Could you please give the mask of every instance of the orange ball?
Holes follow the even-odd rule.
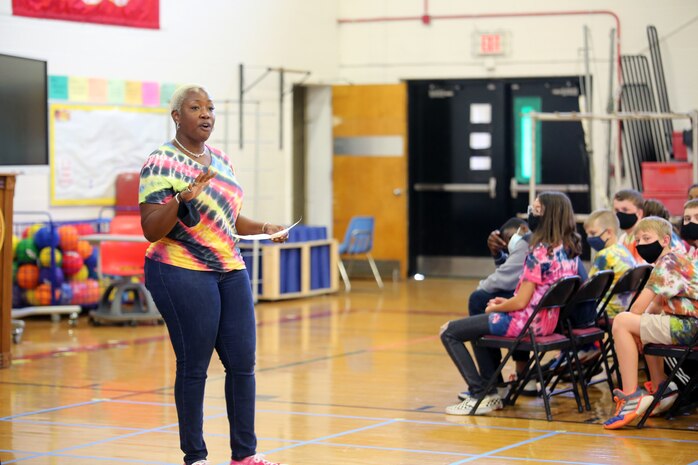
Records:
[[[65,225],[58,228],[59,242],[59,246],[63,252],[68,251],[78,251],[78,230],[73,226],[69,225]]]
[[[32,264],[23,264],[18,267],[17,273],[17,283],[21,289],[33,289],[37,287],[39,283],[39,266]]]
[[[83,259],[84,260],[88,258],[92,255],[93,248],[91,244],[88,242],[83,240],[79,240],[77,244],[77,251],[78,253]]]
[[[41,283],[34,291],[35,295],[35,299],[38,305],[46,306],[51,304],[51,283]],[[60,301],[60,289],[56,289],[55,292],[56,297],[56,301]]]

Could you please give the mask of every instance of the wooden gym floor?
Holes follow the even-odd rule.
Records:
[[[257,429],[260,451],[292,465],[447,464],[698,464],[698,414],[671,421],[651,420],[649,428],[607,432],[598,424],[613,411],[606,387],[591,388],[593,411],[578,414],[571,396],[552,399],[555,422],[546,422],[541,399],[522,398],[515,406],[482,417],[452,417],[442,413],[445,406],[456,402],[456,393],[465,388],[437,338],[440,324],[466,313],[467,299],[476,282],[457,280],[427,280],[422,282],[388,283],[381,293],[372,281],[357,281],[351,293],[258,305]],[[28,320],[23,342],[15,347],[13,367],[0,371],[0,461],[4,464],[181,464],[175,408],[173,402],[174,359],[164,326],[92,327],[82,316],[76,329],[41,317]],[[228,464],[228,444],[221,364],[215,356],[210,368],[205,407],[205,431],[212,464]]]

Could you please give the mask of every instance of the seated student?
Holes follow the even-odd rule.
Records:
[[[614,197],[613,202],[613,208],[618,218],[620,227],[623,232],[619,238],[619,242],[625,246],[631,253],[638,263],[644,262],[637,252],[634,234],[634,228],[638,221],[644,217],[644,199],[641,193],[632,189],[625,189],[617,192]]]
[[[691,200],[698,199],[698,183],[691,185],[688,190],[688,200]]]
[[[470,316],[484,314],[489,301],[497,297],[511,298],[513,294],[522,272],[528,251],[528,240],[530,236],[530,231],[526,222],[520,218],[513,217],[506,221],[501,228],[490,233],[487,243],[495,262],[496,270],[485,279],[480,281],[476,290],[470,295],[468,308]],[[516,366],[517,373],[522,372],[529,357],[527,352],[516,351],[513,356]],[[537,395],[535,380],[524,388],[525,395]],[[467,390],[459,393],[459,397],[462,401],[470,394]],[[499,382],[503,381],[500,373]]]
[[[690,200],[684,204],[684,211],[682,224],[680,232],[682,238],[685,242],[687,246],[687,255],[694,260],[698,259],[698,198]]]
[[[650,216],[656,216],[665,219],[671,223],[671,214],[663,203],[656,199],[646,199],[643,208],[643,213],[645,217]],[[685,245],[681,239],[678,228],[672,224],[671,249],[678,253],[685,253],[686,249]]]
[[[603,209],[592,212],[584,223],[584,228],[587,235],[587,243],[597,252],[589,272],[589,277],[602,270],[612,270],[614,274],[613,286],[626,271],[636,266],[636,261],[627,248],[618,241],[619,227],[618,217],[609,210]],[[606,308],[609,317],[613,318],[619,313],[627,310],[631,295],[626,294],[614,296]]]
[[[499,230],[493,231],[488,238],[488,245],[495,262],[496,270],[485,279],[481,280],[476,290],[471,295],[469,301],[469,310],[471,315],[484,313],[488,301],[496,297],[503,297],[508,298],[512,296],[522,270],[525,258],[528,253],[528,245],[526,241],[520,241],[529,231],[527,223],[523,220],[515,217],[506,221]]]
[[[671,223],[658,217],[647,217],[639,222],[635,229],[635,235],[638,239],[637,250],[646,262],[656,265],[647,283],[629,312],[620,313],[614,320],[613,333],[624,392],[616,388],[613,393],[617,405],[614,416],[604,423],[604,428],[609,429],[621,428],[643,414],[652,402],[652,396],[638,387],[638,347],[648,343],[671,344],[687,344],[698,331],[698,273],[694,262],[683,254],[674,253],[670,247]],[[644,356],[650,375],[650,393],[656,391],[661,383],[666,381],[662,357]],[[673,382],[667,389],[676,391],[676,386]]]
[[[440,336],[446,350],[469,387],[469,393],[461,403],[446,408],[446,414],[467,415],[478,400],[483,399],[475,414],[483,414],[502,407],[501,400],[494,387],[490,392],[485,392],[485,387],[499,364],[500,350],[476,347],[474,351],[479,367],[479,371],[464,343],[488,334],[512,336],[517,336],[544,294],[554,282],[563,277],[577,275],[579,262],[575,259],[581,254],[581,240],[576,230],[571,202],[564,194],[557,192],[540,193],[529,211],[528,225],[532,232],[529,252],[513,297],[509,299],[498,297],[488,303],[486,313],[448,322],[442,326]],[[547,335],[552,333],[556,327],[559,309],[548,309],[543,311],[533,323],[532,328],[537,335]]]

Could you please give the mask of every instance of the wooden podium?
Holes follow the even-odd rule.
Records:
[[[12,245],[13,206],[15,183],[15,174],[0,173],[0,368],[6,368],[10,366],[11,360],[11,337],[12,327],[11,320],[12,298],[12,262],[13,256]]]

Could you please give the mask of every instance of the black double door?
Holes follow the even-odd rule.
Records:
[[[536,138],[538,166],[530,166],[530,118],[522,118],[521,114],[533,110],[540,112],[560,112],[579,111],[579,78],[556,78],[495,79],[489,80],[421,80],[408,82],[409,130],[409,242],[409,272],[431,275],[477,275],[475,258],[488,256],[486,241],[488,234],[511,217],[526,211],[529,201],[528,179],[535,168],[539,192],[543,190],[560,190],[569,194],[576,212],[588,213],[590,208],[588,160],[581,123],[574,122],[554,122],[538,123],[539,131]]]

